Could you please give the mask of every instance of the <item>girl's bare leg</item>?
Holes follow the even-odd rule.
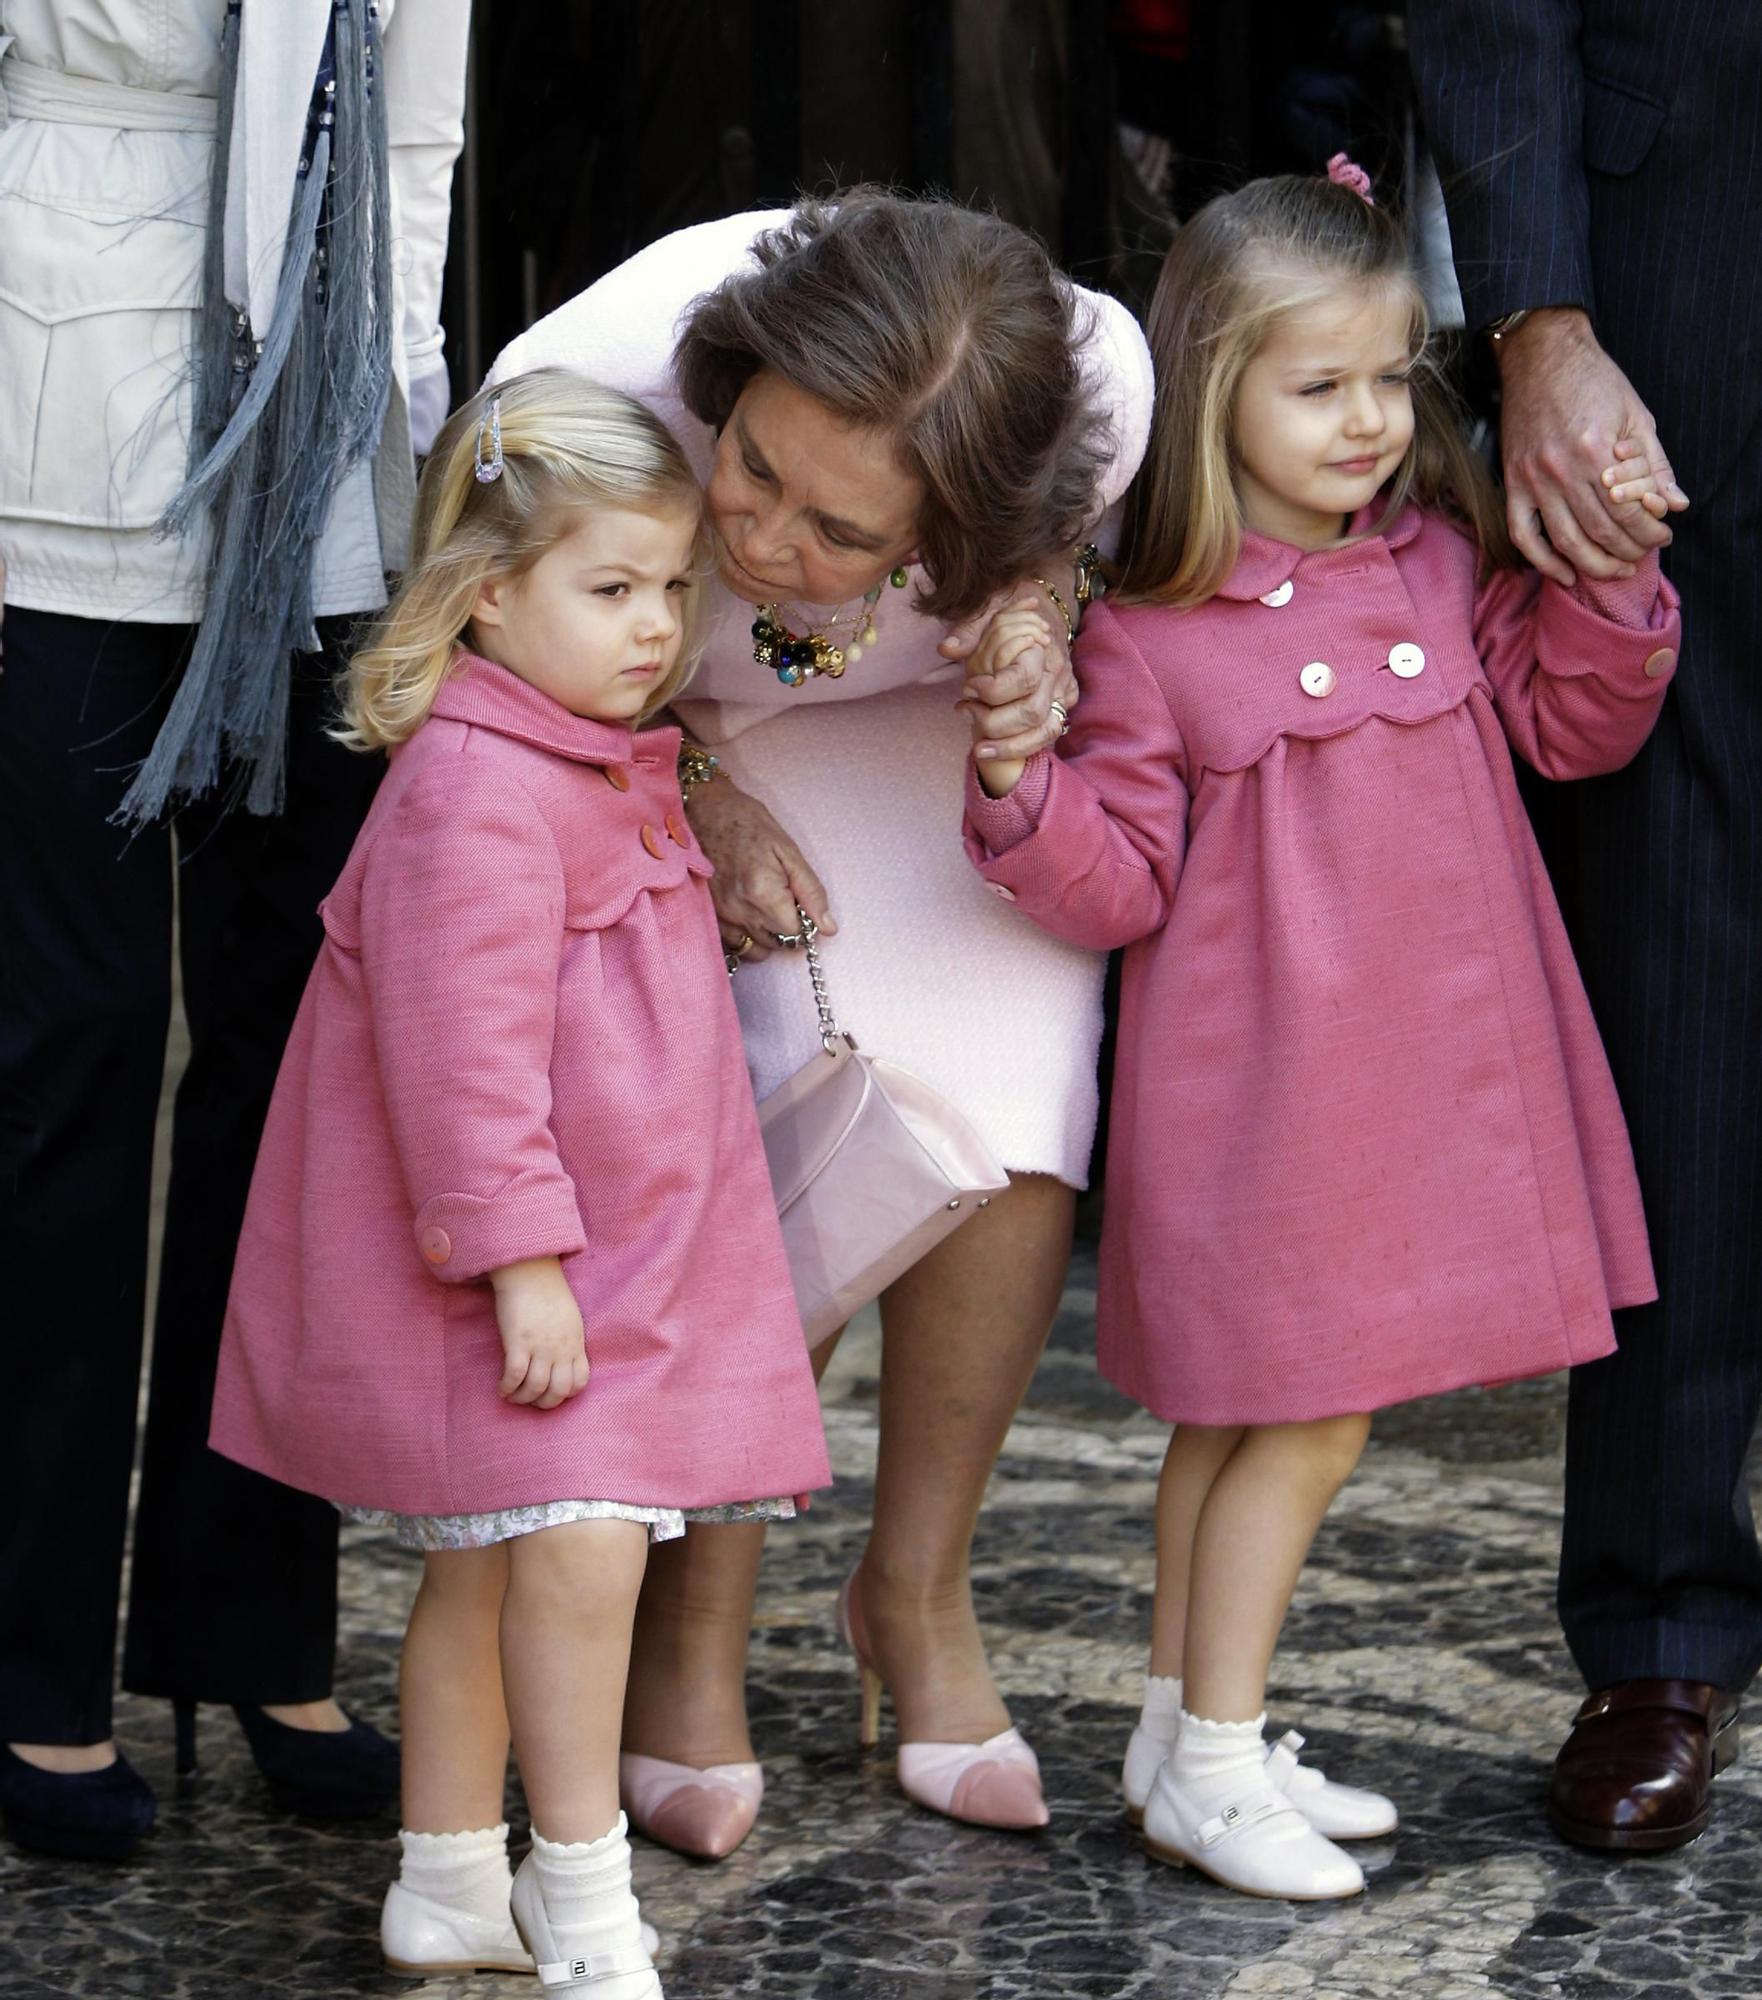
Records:
[[[1312,1422],[1247,1428],[1216,1474],[1201,1504],[1192,1545],[1183,1665],[1183,1705],[1189,1713],[1219,1722],[1249,1722],[1263,1712],[1271,1657],[1309,1548],[1329,1506],[1357,1463],[1369,1434],[1368,1415],[1349,1415]]]
[[[426,1554],[423,1578],[411,1613],[400,1664],[403,1826],[407,1831],[440,1834],[491,1828],[501,1822],[509,1739],[499,1648],[499,1628],[509,1569],[507,1545]]]
[[[610,1831],[619,1816],[618,1757],[634,1615],[647,1557],[648,1529],[637,1522],[598,1520],[567,1523],[521,1536],[507,1544],[509,1573],[500,1626],[502,1678],[515,1751],[536,1831],[555,1843],[593,1842]]]
[[[1194,1543],[1201,1510],[1215,1480],[1245,1434],[1241,1427],[1220,1428],[1180,1425],[1171,1437],[1159,1480],[1156,1504],[1156,1571],[1150,1667],[1151,1675],[1178,1678],[1183,1674],[1189,1589]]]

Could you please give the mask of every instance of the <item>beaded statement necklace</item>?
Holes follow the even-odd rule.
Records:
[[[818,630],[795,634],[779,619],[777,603],[759,604],[752,628],[754,663],[774,671],[781,683],[794,689],[821,675],[836,680],[878,640],[875,611],[884,587],[879,583],[865,593],[856,611],[847,613],[842,607]],[[904,589],[909,578],[905,566],[895,567],[888,580],[894,589]]]

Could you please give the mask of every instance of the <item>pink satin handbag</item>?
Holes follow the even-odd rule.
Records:
[[[760,1127],[807,1344],[813,1350],[1007,1185],[1007,1176],[968,1121],[936,1091],[905,1069],[859,1052],[854,1038],[840,1029],[831,1009],[811,918],[800,912],[802,929],[785,943],[804,946],[819,1016],[822,1051],[757,1107]]]

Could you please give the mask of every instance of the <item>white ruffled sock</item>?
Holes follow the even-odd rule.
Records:
[[[490,1828],[455,1833],[435,1834],[400,1830],[401,1861],[398,1880],[404,1888],[435,1903],[491,1921],[509,1922],[510,1867],[507,1848],[508,1826],[504,1823]]]
[[[625,1815],[621,1812],[609,1832],[592,1842],[553,1843],[533,1829],[534,1864],[547,1918],[558,1948],[569,1958],[642,1948],[639,1907],[631,1886],[631,1860]]]
[[[1143,1677],[1144,1695],[1137,1727],[1166,1747],[1173,1747],[1179,1734],[1182,1709],[1182,1681],[1180,1677],[1157,1676],[1147,1672]]]
[[[1183,1709],[1180,1714],[1178,1736],[1168,1755],[1167,1770],[1169,1778],[1202,1814],[1209,1814],[1230,1803],[1248,1781],[1261,1775],[1264,1765],[1264,1712],[1251,1722],[1216,1722],[1197,1717]]]

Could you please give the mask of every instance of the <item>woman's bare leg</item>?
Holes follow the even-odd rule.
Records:
[[[633,1634],[631,1671],[624,1716],[623,1750],[700,1768],[751,1761],[755,1757],[748,1730],[745,1684],[758,1571],[765,1540],[765,1523],[743,1524],[691,1523],[684,1537],[652,1547]],[[821,1380],[842,1335],[842,1327],[810,1356],[816,1380]]]
[[[862,1566],[862,1600],[871,1644],[894,1701],[899,1737],[916,1741],[982,1741],[1008,1726],[1008,1715],[990,1674],[971,1598],[968,1562],[972,1538],[991,1471],[1042,1350],[1064,1285],[1071,1242],[1075,1192],[1049,1176],[1024,1175],[891,1287],[881,1302],[883,1333],[879,1456],[872,1527]]]
[[[490,1828],[501,1822],[509,1740],[499,1648],[499,1628],[509,1569],[506,1543],[486,1548],[429,1553],[424,1559],[424,1576],[411,1612],[400,1663],[400,1706],[403,1827],[408,1831],[441,1834]]]

